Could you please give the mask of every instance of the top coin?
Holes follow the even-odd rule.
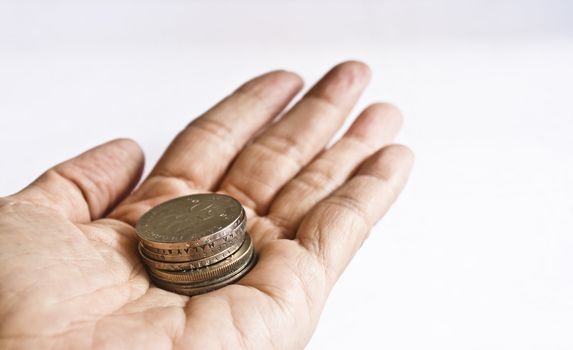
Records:
[[[136,224],[137,235],[148,245],[160,247],[173,245],[182,246],[188,246],[205,244],[222,237],[229,233],[244,220],[242,207],[240,203],[230,196],[209,193],[207,194],[196,194],[173,199],[154,207],[144,214]]]

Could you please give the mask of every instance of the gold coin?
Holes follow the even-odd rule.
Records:
[[[189,283],[204,282],[217,279],[232,274],[237,271],[242,270],[250,261],[254,253],[253,244],[249,234],[246,233],[245,241],[237,251],[225,259],[217,263],[198,269],[178,272],[156,269],[148,265],[146,265],[150,275],[165,282],[177,283],[181,283],[185,284]]]
[[[136,233],[146,246],[161,249],[172,249],[187,248],[193,246],[202,246],[225,236],[241,224],[244,211],[241,205],[236,199],[226,195],[210,193],[206,194],[196,194],[173,199],[154,207],[144,214],[136,224]]]

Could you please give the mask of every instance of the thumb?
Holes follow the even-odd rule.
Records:
[[[55,209],[74,222],[88,222],[104,216],[115,204],[129,193],[137,183],[143,170],[143,153],[138,144],[129,139],[117,139],[95,147],[48,170],[26,188],[11,197],[15,199],[23,200]]]

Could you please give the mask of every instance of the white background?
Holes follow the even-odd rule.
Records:
[[[395,207],[375,229],[331,295],[309,349],[572,349],[573,345],[573,8],[571,1],[239,1],[68,1],[0,1],[0,196],[20,189],[46,168],[110,138],[131,136],[146,150],[148,171],[175,133],[188,122],[248,78],[271,69],[284,68],[299,72],[309,85],[336,62],[351,58],[365,60],[374,70],[374,78],[359,107],[375,101],[391,101],[401,107],[407,119],[399,141],[413,147],[418,159],[408,187]]]

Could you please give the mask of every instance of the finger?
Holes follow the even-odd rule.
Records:
[[[12,197],[17,199],[31,202],[58,210],[71,221],[84,223],[101,217],[131,191],[140,178],[143,167],[143,154],[139,146],[134,141],[127,139],[117,139],[95,147],[76,157],[60,164],[47,171],[26,188]]]
[[[398,109],[388,104],[374,104],[364,110],[339,141],[315,159],[281,190],[272,204],[266,219],[279,230],[273,230],[279,236],[268,238],[292,238],[305,214],[317,203],[345,182],[356,168],[360,164],[368,157],[384,146],[392,142],[399,130],[402,123],[402,117]]]
[[[302,80],[293,73],[282,71],[275,71],[261,76],[249,81],[206,113],[189,124],[174,140],[168,148],[151,173],[149,178],[158,177],[164,177],[181,179],[189,184],[192,188],[204,190],[212,190],[214,185],[218,183],[222,175],[236,155],[253,135],[264,125],[282,111],[290,101],[302,87]]]
[[[302,222],[297,235],[297,241],[316,256],[323,266],[329,282],[334,283],[361,245],[372,227],[384,214],[396,199],[405,184],[413,162],[412,152],[404,146],[394,145],[385,148],[373,155],[362,165],[357,174],[332,195],[316,205]]]
[[[280,120],[271,126],[241,152],[222,183],[221,190],[235,197],[260,214],[265,214],[269,204],[278,190],[315,156],[329,141],[341,125],[369,80],[370,72],[365,64],[358,62],[346,62],[335,67],[329,72]]]
[[[302,80],[293,73],[282,71],[274,71],[249,81],[202,116],[192,122],[176,137],[142,185],[112,212],[109,216],[134,225],[141,215],[150,208],[174,197],[213,190],[213,186],[220,182],[221,177],[236,154],[253,135],[279,113],[302,87]]]

